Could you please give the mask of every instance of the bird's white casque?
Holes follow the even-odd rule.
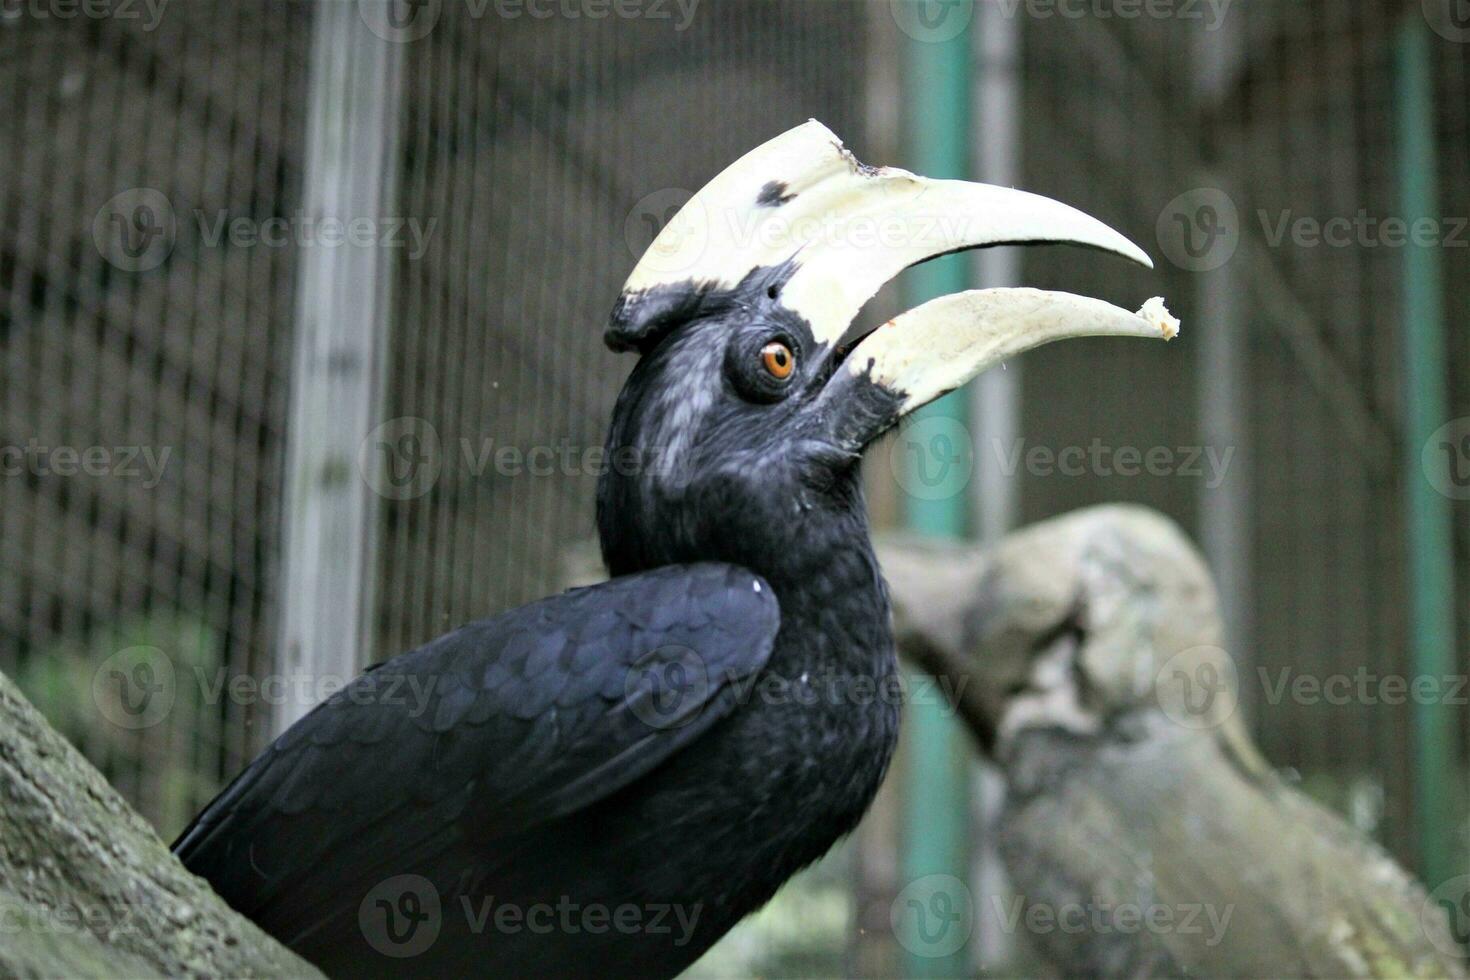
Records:
[[[731,288],[754,269],[791,263],[793,270],[780,292],[780,303],[808,322],[817,341],[830,347],[843,337],[860,309],[883,285],[908,266],[945,253],[996,244],[1062,243],[1083,245],[1115,253],[1152,268],[1148,255],[1124,236],[1075,208],[1025,191],[965,181],[929,179],[900,169],[870,167],[859,163],[828,128],[813,119],[753,149],[716,176],[683,206],[649,246],[626,282],[622,296],[630,302],[658,287],[685,285]],[[988,289],[941,297],[893,319],[861,343],[848,362],[851,369],[906,394],[910,408],[963,383],[998,360],[1050,341],[1075,336],[1110,335],[1173,337],[1179,325],[1155,299],[1136,315],[1096,299],[1030,289]]]

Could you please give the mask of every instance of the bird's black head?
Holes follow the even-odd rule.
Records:
[[[864,449],[908,412],[952,389],[1003,357],[1063,337],[1102,334],[1160,336],[1160,324],[1092,299],[1025,289],[982,290],[940,298],[901,315],[863,338],[845,337],[859,308],[901,268],[946,252],[1004,242],[1074,241],[1148,262],[1144,254],[1120,235],[1072,208],[1022,192],[957,181],[936,181],[857,163],[826,128],[811,121],[752,151],[705,186],[665,227],[633,272],[613,312],[606,340],[614,348],[642,354],[618,399],[608,438],[608,464],[598,489],[598,522],[605,562],[615,576],[669,563],[716,559],[741,564],[775,582],[812,572],[832,543],[867,531],[856,467]]]
[[[870,434],[855,431],[860,419],[895,420],[901,397],[875,384],[865,384],[855,403],[835,412],[829,389],[843,358],[833,345],[818,340],[807,321],[780,303],[781,290],[793,267],[787,265],[754,270],[733,288],[663,287],[682,290],[686,317],[660,331],[634,369],[617,400],[607,442],[608,462],[598,489],[598,523],[605,561],[614,574],[682,561],[724,559],[780,579],[781,564],[801,565],[799,551],[817,546],[825,535],[860,532],[865,526],[856,466]]]

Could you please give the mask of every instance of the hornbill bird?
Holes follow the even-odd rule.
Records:
[[[1277,773],[1256,750],[1237,707],[1240,672],[1226,651],[1215,589],[1205,562],[1177,525],[1156,513],[1132,506],[1100,506],[1023,528],[987,548],[884,541],[878,549],[892,592],[900,649],[940,675],[962,680],[959,711],[1006,779],[1006,797],[993,833],[1016,893],[1014,901],[977,903],[1016,923],[1058,975],[1072,977],[1464,977],[1464,956],[1438,903],[1378,845]]]
[[[876,792],[894,747],[898,721],[895,699],[855,695],[893,680],[896,659],[886,592],[871,545],[857,470],[863,449],[905,415],[1005,357],[1052,340],[1086,335],[1171,336],[1175,324],[1156,300],[1137,315],[1095,299],[1028,289],[986,289],[938,298],[861,337],[846,336],[859,308],[904,267],[952,251],[1008,243],[1078,243],[1151,264],[1137,245],[1078,210],[1026,192],[861,165],[825,126],[811,120],[752,150],[714,178],[672,218],[636,265],[610,316],[605,343],[640,356],[616,402],[607,442],[610,465],[597,486],[597,521],[609,582],[551,597],[459,629],[371,669],[285,732],[203,811],[175,844],[175,853],[237,909],[330,973],[674,975],[855,825]]]

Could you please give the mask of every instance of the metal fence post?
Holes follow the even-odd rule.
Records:
[[[917,697],[908,704],[911,745],[901,847],[902,877],[908,886],[931,876],[949,875],[969,884],[972,748],[959,723],[945,705]],[[950,38],[941,18],[968,18],[974,13],[967,0],[919,5],[938,29],[931,35],[918,30],[909,45],[904,97],[914,171],[938,177],[965,177],[970,171],[970,96],[971,59],[969,27]],[[918,533],[958,537],[969,532],[970,520],[967,481],[955,480],[953,467],[963,463],[949,456],[961,446],[974,452],[969,432],[969,393],[960,390],[920,411],[910,426],[912,442],[900,433],[901,446],[918,450],[904,500],[904,523]],[[904,305],[911,307],[940,295],[962,291],[969,286],[969,260],[959,254],[928,262],[909,273]],[[912,977],[963,976],[971,974],[968,943],[950,951],[948,942],[927,950],[906,949],[905,972]]]
[[[975,4],[971,38],[974,124],[971,129],[971,152],[977,180],[1001,186],[1022,186],[1022,151],[1021,108],[1023,96],[1021,16],[995,3]],[[1017,525],[1022,472],[1007,472],[1000,461],[1019,443],[1024,372],[1018,361],[980,375],[971,386],[970,407],[976,467],[969,499],[979,539],[990,545]],[[1022,285],[1022,256],[1019,248],[989,248],[971,252],[974,279],[969,288],[1012,287]],[[971,943],[982,969],[1011,963],[1016,955],[1017,937],[993,916],[978,913]],[[1009,884],[1002,858],[990,839],[975,841],[975,884],[977,900],[982,903],[1000,898]],[[993,820],[1003,802],[1004,779],[996,767],[973,762],[974,827],[983,827]]]
[[[374,547],[377,527],[376,453],[363,449],[379,414],[390,314],[391,251],[377,244],[394,200],[402,46],[368,30],[366,8],[387,0],[359,0],[315,5],[304,169],[303,212],[316,235],[298,244],[299,267],[285,487],[281,639],[275,666],[286,699],[274,711],[273,728],[278,732],[289,726],[330,690],[317,684],[345,681],[355,675],[367,659],[373,620]],[[372,229],[372,245],[353,238],[352,227]],[[346,239],[329,245],[327,236]]]
[[[1020,126],[1022,87],[1021,17],[994,2],[977,4],[972,29],[974,122],[971,138],[976,180],[1008,187],[1020,186],[1022,136]],[[1020,473],[1007,474],[999,464],[1000,453],[1010,451],[1018,437],[1023,375],[1019,364],[1007,364],[1002,368],[987,372],[973,381],[971,407],[976,456],[972,504],[980,539],[988,543],[997,540],[1015,526],[1019,507]],[[1021,251],[1017,248],[989,248],[971,252],[975,280],[965,288],[1015,287],[1021,284]]]
[[[1198,320],[1203,329],[1190,341],[1194,344],[1199,430],[1202,446],[1229,454],[1230,463],[1216,487],[1201,486],[1196,506],[1200,543],[1216,582],[1226,648],[1243,678],[1256,666],[1251,625],[1254,613],[1252,540],[1255,520],[1249,446],[1251,397],[1250,359],[1252,339],[1242,263],[1233,258],[1199,273]],[[1213,109],[1227,92],[1244,48],[1241,18],[1225,18],[1216,30],[1199,33],[1194,39],[1196,111],[1200,117]],[[1224,175],[1233,172],[1235,161],[1213,159],[1192,178],[1201,186],[1215,186],[1237,201],[1245,197]]]
[[[1405,247],[1402,292],[1404,442],[1403,453],[1408,563],[1409,627],[1414,676],[1440,678],[1455,674],[1453,528],[1450,501],[1429,483],[1421,461],[1423,449],[1448,418],[1445,323],[1440,245],[1414,242],[1412,233]],[[1433,64],[1428,26],[1417,12],[1406,17],[1398,33],[1395,57],[1398,178],[1401,216],[1411,229],[1421,220],[1439,218]],[[1455,707],[1441,701],[1415,703],[1414,779],[1419,871],[1431,889],[1464,871],[1455,863],[1455,789],[1451,783],[1457,776]]]

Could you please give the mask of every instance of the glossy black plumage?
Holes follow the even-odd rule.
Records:
[[[609,468],[598,486],[598,524],[611,580],[464,627],[372,670],[288,731],[203,812],[175,845],[176,854],[238,909],[330,973],[434,976],[579,974],[671,977],[855,825],[876,792],[897,740],[899,697],[886,591],[872,550],[856,465],[863,445],[896,419],[900,396],[853,374],[776,298],[790,266],[756,270],[729,291],[688,284],[658,308],[683,311],[646,338],[646,349],[615,406],[607,450],[636,464]],[[665,909],[666,931],[502,928],[485,915],[487,903],[525,910],[548,907]],[[759,373],[759,347],[775,336],[794,351],[796,371],[778,386]],[[423,949],[384,931],[431,904],[439,930]],[[426,894],[405,905],[402,881]]]
[[[304,718],[255,761],[180,838],[175,852],[240,911],[327,969],[357,972],[378,956],[359,922],[359,901],[341,902],[341,895],[365,894],[383,879],[409,872],[427,877],[439,897],[443,921],[439,939],[409,964],[413,973],[545,966],[540,956],[498,958],[493,951],[480,963],[454,955],[457,925],[470,925],[459,899],[506,893],[498,884],[530,877],[550,845],[569,846],[565,816],[601,804],[700,735],[734,708],[740,684],[759,671],[770,652],[779,617],[774,595],[757,577],[730,565],[704,564],[660,569],[559,595],[460,629],[370,671]],[[658,688],[670,663],[704,671],[705,682],[683,685],[672,698]],[[580,883],[545,877],[534,886],[575,896]],[[594,885],[578,901],[619,901]],[[404,965],[383,956],[385,969]]]
[[[886,592],[870,543],[856,464],[862,444],[896,418],[898,396],[845,371],[802,322],[768,300],[771,271],[755,273],[732,292],[696,289],[698,317],[666,329],[635,367],[614,410],[608,452],[629,452],[642,465],[610,468],[599,486],[599,529],[612,581],[472,624],[376,668],[289,731],[211,805],[175,845],[179,857],[241,911],[331,973],[439,976],[549,974],[672,976],[856,824],[878,788],[897,740],[899,695]],[[502,929],[484,915],[487,901],[520,909],[547,907],[665,909],[666,930]],[[415,910],[380,891],[406,874],[437,901],[439,930],[429,946],[399,958],[383,917]],[[774,398],[764,393],[752,352],[777,335],[797,353],[798,369]],[[661,684],[668,701],[699,709],[688,722],[633,707]]]

